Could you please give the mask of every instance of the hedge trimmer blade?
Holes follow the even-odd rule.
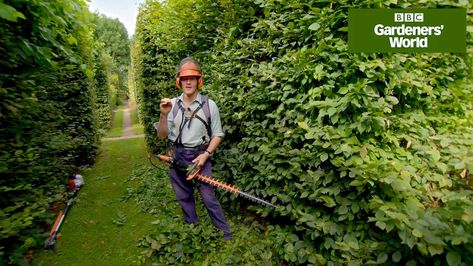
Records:
[[[244,192],[240,191],[238,187],[232,186],[208,176],[199,174],[198,171],[195,174],[191,175],[187,178],[189,180],[195,178],[201,181],[212,185],[220,188],[229,192],[234,193],[240,196],[248,199],[259,204],[265,205],[273,208],[277,208],[277,206],[269,202]]]
[[[268,206],[273,208],[277,208],[277,206],[269,202],[256,197],[241,191],[237,191],[238,195],[239,195],[248,199],[254,202]]]

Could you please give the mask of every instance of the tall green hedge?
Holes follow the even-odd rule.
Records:
[[[114,108],[121,104],[121,100],[127,99],[128,88],[127,73],[128,66],[130,63],[130,53],[128,35],[125,26],[117,19],[108,18],[105,15],[94,13],[93,18],[94,29],[93,30],[95,42],[94,48],[95,72],[95,83],[97,95],[97,112],[99,127],[102,131],[106,131],[110,129],[112,121],[112,113]]]
[[[308,1],[235,1],[175,0],[162,3],[149,0],[141,6],[133,55],[138,98],[146,130],[148,147],[154,151],[162,151],[162,143],[158,141],[151,124],[159,118],[159,99],[179,94],[174,87],[175,66],[183,56],[192,55],[202,63],[205,86],[203,92],[209,94],[220,107],[226,137],[217,154],[217,175],[252,193],[268,199],[281,206],[274,213],[259,207],[253,208],[272,224],[268,237],[273,239],[272,260],[278,263],[301,264],[413,264],[472,264],[473,222],[472,182],[473,160],[473,71],[473,5],[467,1]],[[415,54],[349,53],[347,42],[348,8],[405,8],[409,7],[435,8],[458,7],[467,8],[467,54]]]
[[[98,125],[100,129],[104,131],[103,134],[112,127],[112,110],[115,105],[112,101],[112,92],[109,86],[109,77],[111,74],[111,59],[109,55],[100,49],[99,48],[95,57],[95,73],[94,77],[96,92],[96,97],[97,107],[96,112],[98,121]]]
[[[48,210],[50,203],[63,199],[67,177],[76,172],[80,166],[89,164],[94,161],[99,143],[94,113],[95,95],[91,79],[93,75],[91,57],[93,44],[89,22],[90,13],[84,1],[61,0],[35,1],[0,1],[0,29],[1,41],[0,66],[0,162],[0,244],[1,264],[25,264],[25,251],[43,244],[46,236],[44,232],[51,222],[52,217]]]

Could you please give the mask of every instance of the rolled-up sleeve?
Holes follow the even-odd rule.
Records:
[[[209,100],[209,106],[211,118],[211,138],[218,136],[219,137],[224,137],[225,135],[222,128],[221,120],[219,110],[216,104],[213,100]]]

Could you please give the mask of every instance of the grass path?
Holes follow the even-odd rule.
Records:
[[[85,185],[78,194],[76,203],[70,210],[60,231],[62,236],[57,240],[58,252],[46,251],[40,251],[33,260],[33,265],[133,265],[141,251],[137,246],[137,241],[150,232],[152,219],[151,215],[141,212],[133,201],[123,201],[127,188],[134,185],[126,181],[133,170],[141,165],[147,164],[147,156],[143,137],[113,141],[103,142],[100,154],[93,168],[87,170],[82,173],[85,180]]]
[[[108,132],[106,136],[107,137],[118,137],[122,136],[123,130],[123,124],[124,116],[123,118],[124,112],[124,106],[119,106],[114,112],[112,126]]]
[[[127,103],[125,106],[121,106],[116,110],[112,127],[104,138],[101,139],[104,141],[113,141],[122,139],[133,138],[144,138],[144,127],[139,122],[136,106],[133,106]]]

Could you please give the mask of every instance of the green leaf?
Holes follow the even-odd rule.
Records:
[[[439,162],[437,164],[438,169],[442,172],[440,173],[445,173],[448,169],[448,167],[445,163]]]
[[[439,245],[429,245],[428,248],[429,252],[432,256],[435,255],[442,254],[443,250],[443,247]]]
[[[342,87],[338,92],[339,94],[344,95],[349,91],[349,88],[347,87]]]
[[[443,148],[447,147],[449,145],[450,141],[449,139],[442,139],[440,143],[440,146]]]
[[[353,180],[350,184],[350,186],[361,186],[365,184],[366,183],[360,180]]]
[[[420,254],[428,255],[428,252],[425,244],[423,243],[418,242],[416,245],[417,249],[422,253]]]
[[[458,253],[453,251],[449,251],[446,257],[449,266],[455,266],[460,265],[461,261],[461,257]]]
[[[314,31],[318,30],[320,28],[320,24],[316,22],[312,24],[311,24],[308,29]]]
[[[414,229],[412,232],[412,234],[416,237],[421,238],[423,235],[421,231],[417,229]]]
[[[438,162],[440,159],[440,152],[437,150],[433,150],[428,152],[427,153],[431,155],[432,159],[434,162]]]
[[[322,196],[319,198],[325,202],[325,204],[324,205],[328,207],[332,207],[336,206],[336,203],[335,202],[331,197],[327,196]]]
[[[382,221],[378,221],[374,224],[379,227],[379,228],[384,230],[386,227],[386,223]]]
[[[73,45],[77,45],[77,39],[75,37],[71,36],[70,35],[67,39],[68,44]]]
[[[357,239],[354,235],[350,234],[345,234],[343,238],[343,241],[351,248],[357,250],[359,249],[359,244]]]
[[[387,96],[386,99],[387,101],[394,105],[398,104],[399,102],[399,101],[396,97],[392,96]]]
[[[320,157],[320,159],[323,163],[324,162],[328,159],[328,154],[327,153],[323,153]]]
[[[368,153],[368,152],[367,148],[363,146],[363,147],[360,148],[360,154],[361,158],[362,158],[364,159]]]
[[[329,117],[333,116],[333,113],[334,115],[337,111],[337,109],[333,107],[330,107],[327,111],[327,115],[328,113]]]
[[[20,12],[19,12],[14,8],[13,7],[0,2],[0,18],[13,22],[16,22],[18,17],[19,18],[26,19],[26,17]]]
[[[456,164],[455,164],[454,168],[455,166],[455,170],[461,170],[465,168],[466,167],[465,162],[466,161],[461,160],[463,161],[461,161]]]
[[[254,16],[255,15],[255,11],[253,7],[250,6],[248,9],[248,15],[250,16]]]
[[[392,258],[393,262],[397,263],[402,259],[402,255],[400,251],[395,251],[397,252],[393,253]]]
[[[343,205],[339,207],[338,213],[342,215],[348,213],[348,209],[347,205]]]
[[[383,252],[384,253],[379,254],[377,257],[377,263],[382,264],[386,262],[388,258],[388,254]]]
[[[299,127],[301,127],[303,129],[308,131],[310,128],[307,123],[308,122],[302,121],[300,122],[298,122]]]

